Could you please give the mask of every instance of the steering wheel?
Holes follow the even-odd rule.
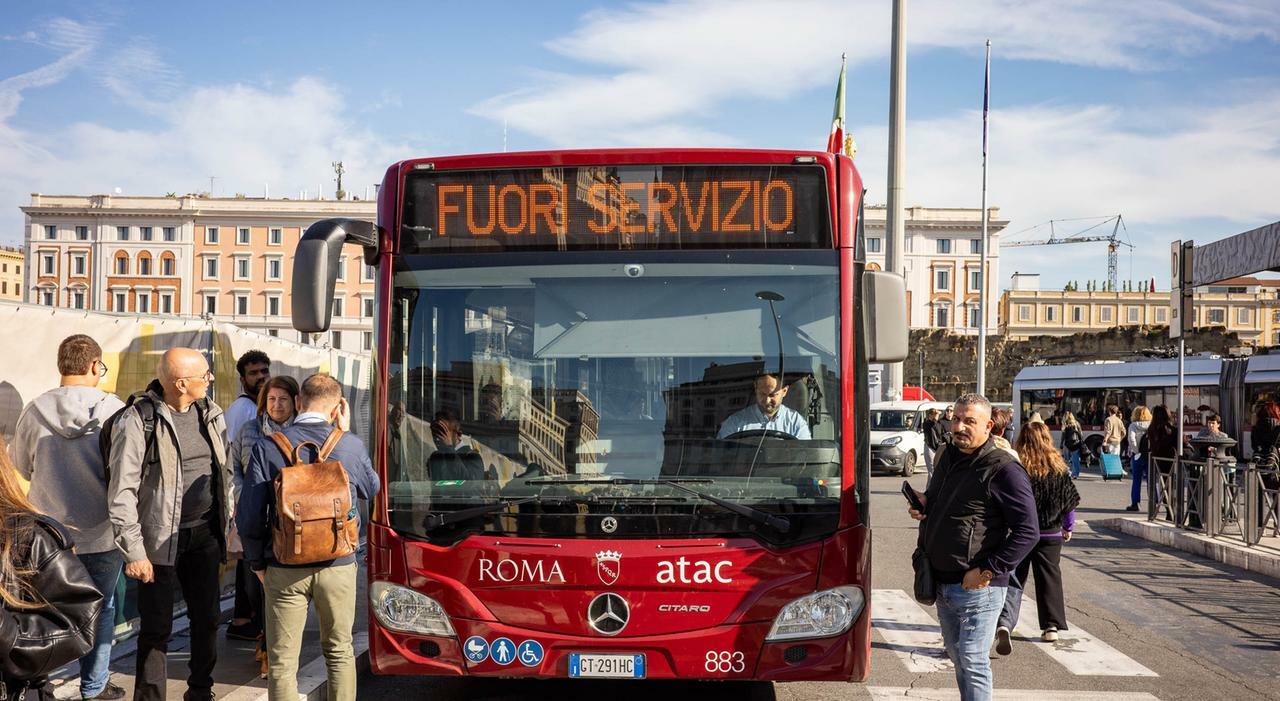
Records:
[[[728,440],[748,438],[757,438],[761,437],[785,440],[796,440],[795,436],[786,432],[774,429],[768,429],[758,428],[756,429],[747,429],[739,431],[725,437],[724,440]]]

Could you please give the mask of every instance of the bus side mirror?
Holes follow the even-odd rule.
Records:
[[[908,356],[908,336],[905,280],[901,275],[883,271],[868,271],[863,274],[862,286],[863,340],[868,363],[902,362]]]
[[[292,324],[296,330],[307,333],[318,333],[328,330],[331,321],[332,305],[342,246],[349,242],[361,244],[368,250],[377,246],[376,228],[372,222],[344,218],[325,219],[311,225],[302,236],[295,251],[292,285]]]

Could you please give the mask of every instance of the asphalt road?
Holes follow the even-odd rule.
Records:
[[[1012,656],[993,660],[998,699],[1165,701],[1215,699],[1280,699],[1280,582],[1109,531],[1089,528],[1089,519],[1117,515],[1128,501],[1129,483],[1105,483],[1088,474],[1077,483],[1083,499],[1076,536],[1064,549],[1063,566],[1071,634],[1054,645],[1028,639],[1016,639]],[[532,681],[361,676],[359,690],[360,699],[430,698],[434,701],[547,698],[607,701],[670,699],[777,699],[956,698],[954,677],[944,661],[903,643],[903,635],[928,638],[934,612],[906,599],[912,581],[908,557],[915,540],[914,522],[905,515],[899,477],[873,476],[873,606],[899,605],[894,616],[876,614],[870,678],[866,684],[803,683],[742,685],[729,683]],[[1023,606],[1022,622],[1036,629],[1035,606]],[[922,490],[925,478],[918,474],[911,481]]]

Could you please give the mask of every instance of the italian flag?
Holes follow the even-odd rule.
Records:
[[[845,140],[845,89],[846,79],[845,56],[842,54],[842,65],[838,81],[830,134],[827,148],[828,152],[852,156],[851,149],[851,139]]]

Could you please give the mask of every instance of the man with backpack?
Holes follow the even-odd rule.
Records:
[[[237,360],[236,367],[242,391],[226,410],[227,442],[232,447],[233,455],[241,438],[241,431],[245,424],[257,419],[259,393],[270,377],[271,360],[265,352],[255,349],[245,353]],[[243,640],[256,640],[262,629],[262,601],[263,595],[260,584],[243,559],[237,560],[233,617],[226,630],[227,638]]]
[[[125,689],[110,682],[109,664],[114,635],[116,590],[124,559],[116,547],[106,508],[107,479],[99,447],[99,432],[103,424],[125,406],[116,396],[97,388],[107,369],[100,345],[87,335],[77,334],[65,338],[58,347],[57,364],[61,379],[60,386],[35,398],[19,416],[9,454],[19,475],[30,482],[29,499],[38,510],[70,528],[75,534],[75,551],[104,600],[95,628],[93,646],[80,661],[80,697],[108,701],[124,698]]]
[[[183,701],[211,701],[219,616],[219,569],[226,556],[226,537],[230,516],[232,479],[226,455],[224,413],[207,395],[214,376],[201,352],[188,348],[173,348],[164,353],[158,367],[158,379],[152,381],[145,392],[130,396],[129,406],[108,423],[109,457],[108,507],[117,545],[125,555],[125,574],[139,581],[138,604],[141,623],[138,639],[134,701],[164,701],[166,694],[167,650],[172,630],[174,604],[179,590],[187,606],[191,644],[188,685]]]
[[[263,583],[266,594],[266,628],[269,699],[296,700],[300,646],[311,601],[316,605],[329,682],[330,700],[354,701],[356,694],[356,670],[352,647],[352,630],[356,608],[356,556],[360,538],[357,499],[369,499],[379,490],[379,480],[372,467],[366,447],[358,437],[346,432],[350,416],[338,382],[326,374],[315,374],[302,383],[295,422],[254,447],[246,471],[236,521],[245,549],[245,557]],[[305,509],[314,503],[326,506],[311,513]]]

